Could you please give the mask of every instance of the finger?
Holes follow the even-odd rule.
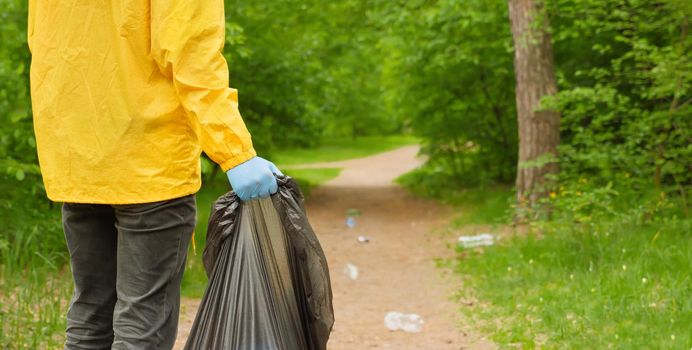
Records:
[[[256,174],[257,177],[254,180],[253,197],[256,198],[261,198],[265,196],[264,193],[266,193],[268,187],[266,183],[270,175],[266,173],[262,173],[264,174]]]
[[[239,197],[241,201],[246,201],[250,198],[249,197],[247,192],[242,190],[237,190],[239,191],[236,191],[237,196]]]
[[[278,190],[278,184],[276,179],[274,178],[273,178],[270,184],[269,189],[270,194],[273,194],[277,192]]]
[[[257,182],[253,182],[252,190],[250,192],[250,199],[255,199],[261,197],[262,185],[258,180]]]
[[[259,197],[264,198],[269,196],[270,194],[270,185],[268,182],[264,182],[266,183],[263,183],[262,187],[259,192]]]

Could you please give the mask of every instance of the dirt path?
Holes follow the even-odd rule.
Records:
[[[410,146],[365,158],[330,163],[312,164],[306,167],[343,167],[340,176],[314,190],[307,207],[310,220],[319,237],[328,259],[331,272],[336,320],[329,344],[329,350],[347,350],[373,348],[442,350],[447,349],[493,349],[493,345],[464,323],[458,310],[460,306],[450,300],[450,295],[459,285],[447,276],[448,272],[435,267],[434,259],[448,254],[449,250],[445,245],[451,237],[443,237],[440,228],[446,224],[451,214],[449,209],[412,196],[391,182],[398,176],[420,165],[423,160],[416,157],[418,146]],[[384,325],[383,318],[388,311],[419,313],[425,322],[421,333],[390,332]],[[179,337],[176,349],[181,348],[192,321],[198,300],[183,300]],[[355,208],[362,213],[353,229],[345,227],[346,211]],[[357,265],[360,273],[356,280],[349,279],[343,271],[347,263]],[[370,243],[362,244],[357,241],[359,234],[371,238]]]

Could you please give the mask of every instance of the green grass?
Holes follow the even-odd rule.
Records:
[[[59,205],[50,206],[48,201],[34,195],[32,189],[24,183],[0,177],[0,349],[53,349],[61,347],[65,323],[65,314],[72,287],[71,279],[66,263],[68,259],[60,222]]]
[[[484,250],[458,250],[457,258],[450,262],[465,282],[465,287],[458,295],[480,299],[480,303],[462,307],[463,312],[494,339],[503,348],[586,349],[689,349],[692,345],[692,222],[672,216],[644,224],[624,216],[586,225],[563,222],[547,223],[541,233],[518,234]],[[499,209],[502,196],[489,192],[485,200],[477,198],[472,210],[457,221],[456,225],[497,223],[507,216]]]
[[[505,223],[508,216],[508,212],[509,204],[514,197],[514,193],[509,191],[507,187],[499,186],[480,189],[463,189],[455,192],[453,199],[449,199],[448,202],[457,203],[453,205],[458,209],[459,214],[454,219],[452,224],[456,227],[460,227],[466,225],[497,225]]]
[[[315,148],[289,148],[276,150],[272,152],[271,160],[279,166],[286,166],[320,162],[330,162],[363,157],[378,153],[384,152],[404,146],[419,143],[418,139],[412,136],[366,136],[368,137],[348,138],[334,138]]]
[[[56,270],[38,267],[20,275],[2,276],[5,280],[0,285],[0,341],[0,349],[54,349],[61,348],[64,340],[65,316],[72,290],[72,280],[68,269]]]

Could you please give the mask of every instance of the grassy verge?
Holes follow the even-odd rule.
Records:
[[[692,252],[692,221],[670,215],[643,224],[626,215],[613,215],[597,222],[586,225],[569,222],[545,222],[541,229],[502,240],[495,246],[477,250],[459,250],[455,260],[449,262],[465,281],[466,289],[458,294],[480,300],[472,306],[463,306],[462,310],[504,348],[587,349],[689,349],[692,345]],[[507,204],[502,208],[502,198],[511,198],[511,193],[502,194],[490,191],[470,191],[466,212],[454,224],[460,229],[476,224],[496,224],[506,220]]]
[[[0,177],[0,349],[53,349],[60,348],[63,340],[62,335],[65,325],[65,312],[70,297],[72,284],[70,275],[66,268],[67,253],[61,228],[59,206],[50,206],[47,200],[36,197],[31,188],[24,183]]]
[[[280,166],[286,166],[311,163],[337,161],[363,157],[387,151],[404,146],[419,143],[418,139],[412,136],[366,136],[368,137],[348,138],[334,138],[322,145],[314,148],[295,148],[281,149],[273,151],[271,155],[271,160]]]

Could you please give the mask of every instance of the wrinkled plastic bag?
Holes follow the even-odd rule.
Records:
[[[243,350],[324,350],[334,321],[331,287],[326,258],[305,214],[302,195],[296,182],[288,177],[280,176],[279,191],[271,197],[242,203],[233,192],[226,193],[214,203],[210,219],[203,259],[209,282],[185,346],[187,350],[232,349]]]

